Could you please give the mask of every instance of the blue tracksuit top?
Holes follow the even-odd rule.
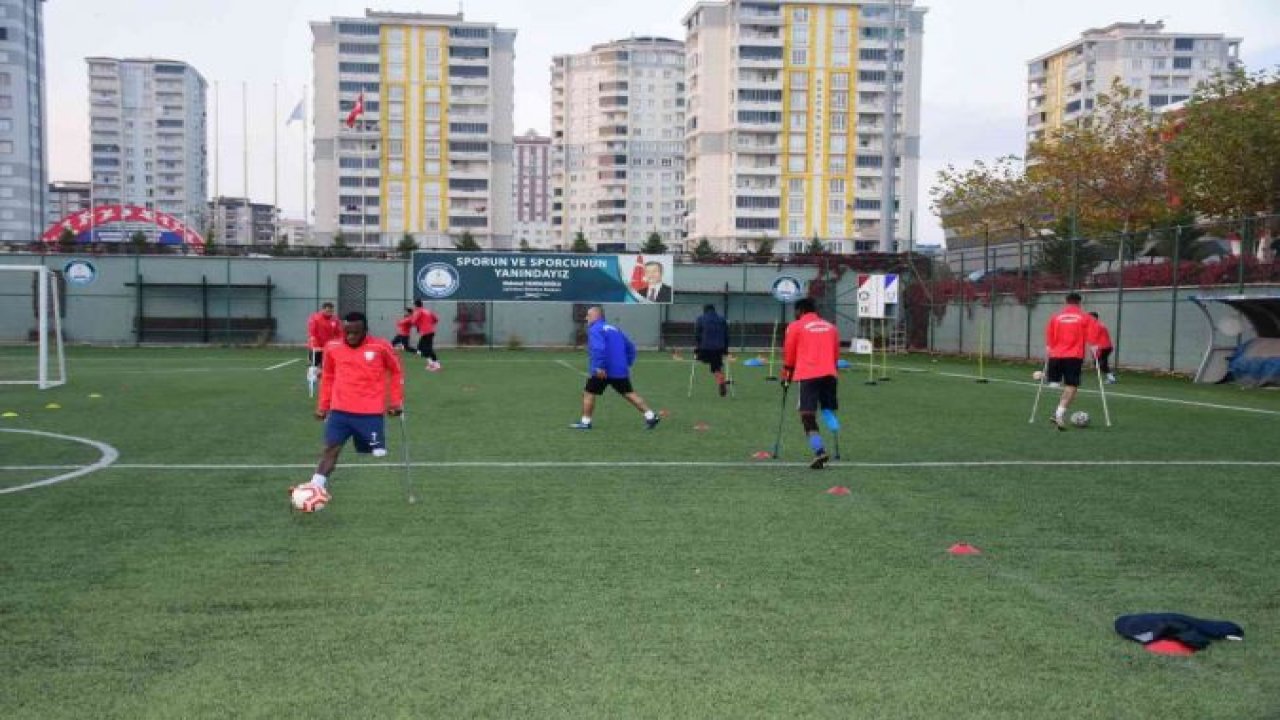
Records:
[[[607,323],[602,317],[588,327],[588,336],[589,374],[594,375],[598,369],[603,368],[608,378],[629,378],[629,368],[635,362],[636,350],[634,345],[620,329]]]

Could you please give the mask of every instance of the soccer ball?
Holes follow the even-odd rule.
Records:
[[[324,489],[308,483],[304,483],[291,489],[290,497],[292,506],[297,510],[307,513],[317,512],[325,508],[330,498],[329,493]]]
[[[1038,370],[1033,372],[1032,379],[1036,381],[1039,381],[1043,379],[1044,375],[1043,371]]]
[[[1070,420],[1075,427],[1084,428],[1088,426],[1090,421],[1090,417],[1088,413],[1084,411],[1077,411],[1071,415]]]

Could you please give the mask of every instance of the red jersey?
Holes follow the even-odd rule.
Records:
[[[1049,357],[1065,359],[1069,358],[1080,359],[1085,358],[1085,346],[1094,333],[1095,320],[1077,305],[1069,305],[1051,317],[1046,327],[1045,339]]]
[[[402,336],[407,336],[410,334],[413,323],[413,317],[412,315],[402,317],[395,322],[396,334]]]
[[[1092,333],[1087,342],[1099,350],[1113,349],[1113,343],[1107,326],[1100,321],[1095,319]]]
[[[330,341],[342,339],[343,335],[341,323],[336,316],[328,316],[321,312],[316,312],[311,315],[308,321],[308,336],[309,348],[313,350],[322,350]]]
[[[416,308],[411,316],[413,324],[421,335],[425,335],[434,334],[439,320],[438,315],[429,309],[421,308]]]
[[[785,378],[790,381],[799,381],[836,375],[840,344],[837,328],[814,313],[806,313],[786,327],[783,360]]]
[[[388,408],[387,398],[389,381],[390,407],[403,407],[403,376],[399,359],[390,344],[380,338],[367,336],[359,347],[350,347],[344,340],[331,342],[324,347],[323,367],[317,405],[317,412],[326,413],[331,409],[358,414],[383,414]]]

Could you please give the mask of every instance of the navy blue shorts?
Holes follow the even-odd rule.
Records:
[[[325,444],[330,447],[343,445],[348,438],[352,438],[356,452],[366,454],[371,453],[374,449],[385,448],[384,415],[357,414],[331,410],[326,419],[324,433]]]

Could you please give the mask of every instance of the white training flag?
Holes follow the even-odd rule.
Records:
[[[290,125],[296,121],[305,121],[304,104],[304,100],[300,100],[291,113],[285,125]]]
[[[857,297],[859,318],[869,318],[878,319],[885,318],[885,276],[878,274],[858,275],[858,284]]]
[[[853,342],[853,353],[861,355],[872,355],[874,352],[874,347],[872,339],[860,338],[856,338]]]

